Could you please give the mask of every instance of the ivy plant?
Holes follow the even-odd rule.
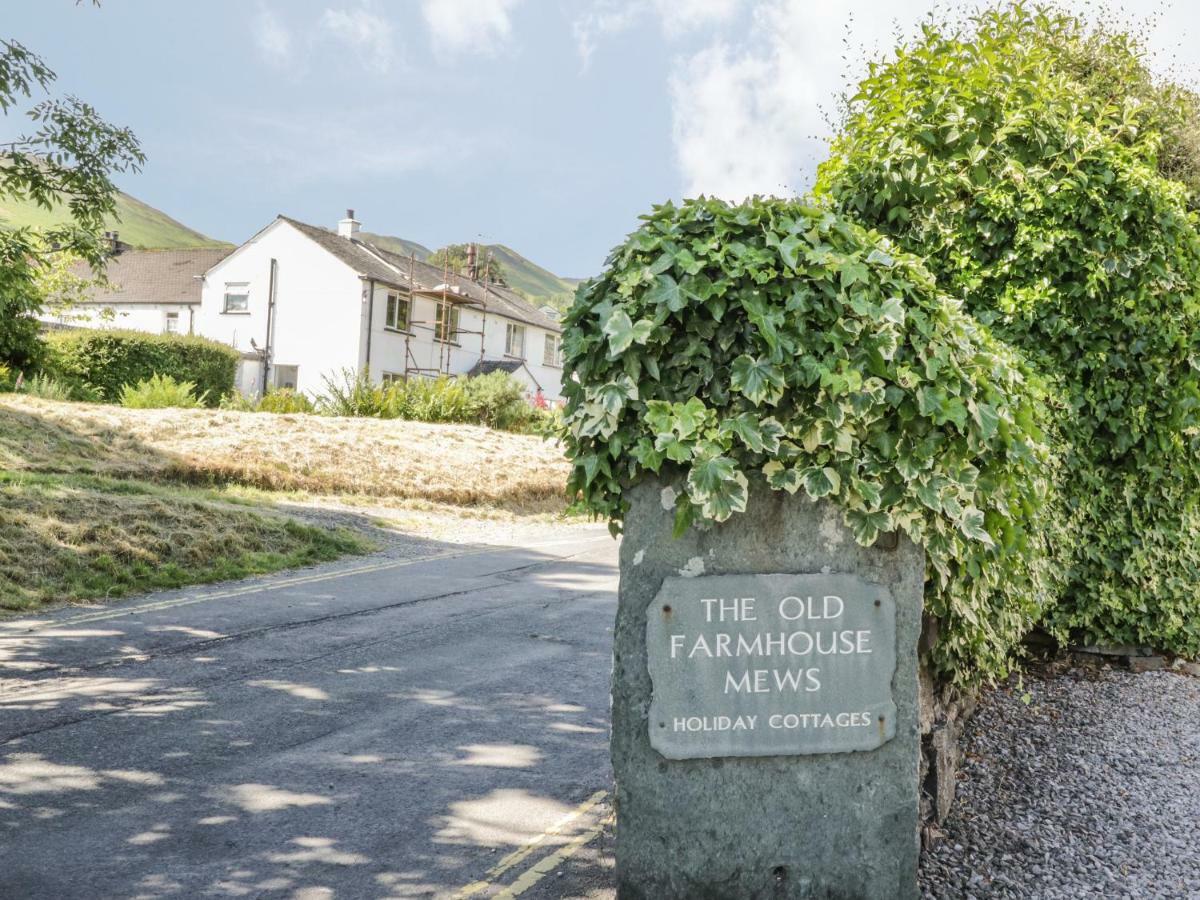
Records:
[[[1056,464],[1047,438],[1043,391],[1018,358],[945,295],[919,260],[834,212],[790,200],[756,198],[739,205],[704,198],[656,207],[609,258],[603,275],[581,286],[564,323],[565,440],[574,465],[570,486],[618,531],[627,508],[625,492],[642,478],[655,477],[677,487],[676,531],[708,526],[747,512],[752,480],[787,493],[836,504],[856,539],[864,545],[897,528],[924,547],[928,562],[927,609],[943,621],[931,661],[940,672],[961,682],[1003,673],[1013,646],[1057,593],[1047,547],[1051,474]]]
[[[1189,656],[1200,656],[1200,240],[1189,188],[1167,176],[1200,171],[1194,152],[1196,98],[1178,89],[1157,86],[1135,37],[1092,29],[1066,13],[1018,4],[982,12],[960,24],[931,23],[860,83],[830,158],[819,170],[817,193],[840,211],[891,235],[899,246],[922,257],[944,290],[963,298],[967,311],[1025,354],[1063,400],[1055,415],[1062,437],[1063,556],[1068,580],[1063,601],[1048,616],[1051,629],[1085,643],[1147,644]]]

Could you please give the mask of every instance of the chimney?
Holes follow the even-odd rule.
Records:
[[[347,209],[345,218],[338,223],[338,232],[339,236],[349,239],[357,239],[360,229],[361,223],[354,218],[354,209]]]
[[[479,275],[477,261],[477,250],[475,242],[468,243],[466,254],[466,277],[472,281],[479,281]]]
[[[106,249],[109,255],[116,255],[119,251],[120,246],[119,244],[118,231],[105,231],[103,235],[103,241]]]

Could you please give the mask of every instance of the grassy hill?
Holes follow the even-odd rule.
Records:
[[[480,264],[484,262],[489,251],[502,266],[511,287],[538,305],[547,304],[563,310],[569,306],[579,280],[560,277],[535,263],[507,246],[499,244],[480,244],[478,252]],[[412,253],[422,261],[432,254],[432,250],[414,241],[394,236],[363,232],[364,239],[383,248],[406,256]]]
[[[122,192],[117,199],[117,217],[106,223],[106,228],[118,231],[121,242],[142,248],[167,249],[198,247],[228,247],[227,243],[210,238],[186,226],[162,212]],[[42,227],[63,223],[69,220],[69,212],[63,207],[47,210],[32,202],[8,197],[0,197],[0,227],[16,228],[25,226]]]

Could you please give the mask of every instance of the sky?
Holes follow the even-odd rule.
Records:
[[[118,177],[120,188],[205,234],[239,244],[281,213],[330,228],[352,207],[365,230],[405,237],[432,247],[473,240],[504,243],[561,276],[590,276],[654,203],[705,193],[736,200],[754,193],[785,195],[805,191],[826,148],[838,92],[936,5],[926,0],[279,0],[103,0],[99,8],[72,0],[5,0],[0,37],[15,38],[42,56],[58,76],[53,93],[78,95],[111,122],[132,127],[148,157],[142,172]],[[1189,78],[1200,62],[1200,5],[1188,0],[1168,4],[1128,1],[1122,8],[1137,19],[1156,10],[1150,44]],[[12,112],[0,122],[0,138],[12,138],[23,126]]]

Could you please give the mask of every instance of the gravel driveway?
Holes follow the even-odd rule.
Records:
[[[1200,898],[1200,679],[1166,672],[1135,674],[1123,670],[1074,668],[1058,673],[1026,671],[1022,684],[1015,680],[985,697],[965,736],[963,776],[945,840],[922,857],[921,886],[927,898]]]

